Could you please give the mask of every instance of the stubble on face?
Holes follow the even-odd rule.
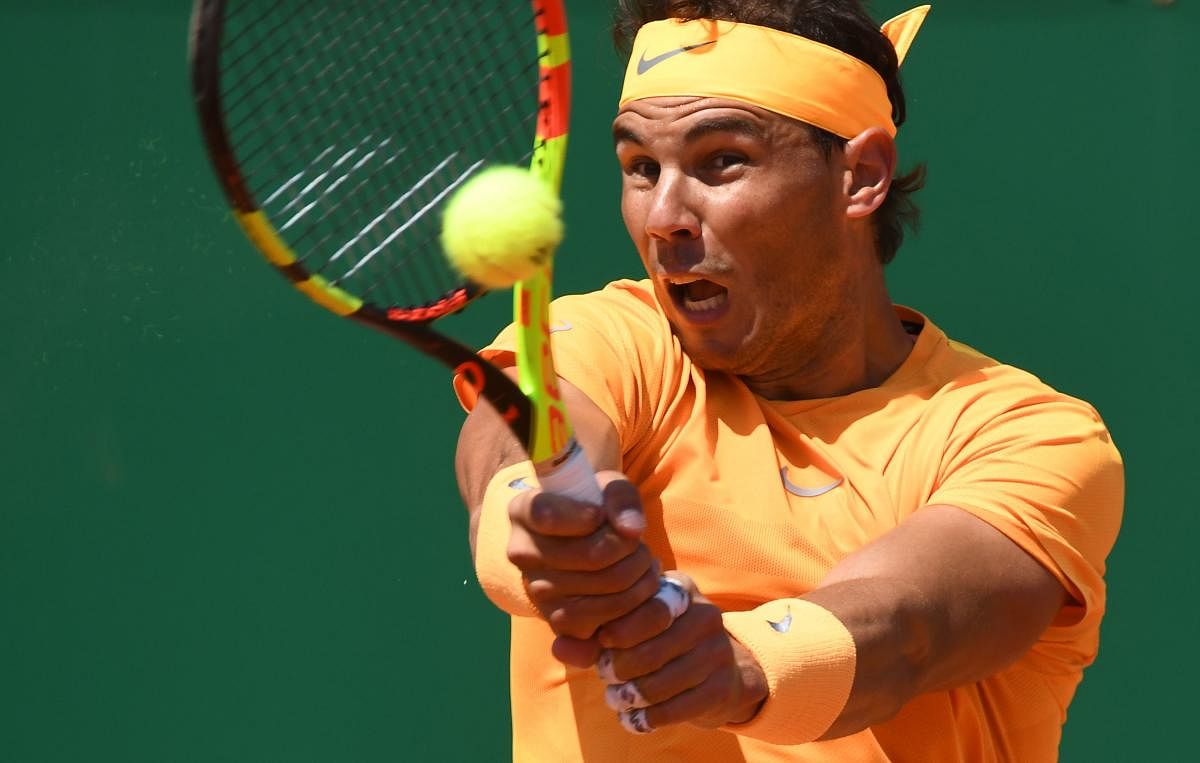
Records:
[[[622,210],[631,236],[686,351],[700,367],[733,373],[764,389],[813,371],[842,330],[847,289],[854,276],[845,251],[846,219],[838,157],[826,157],[807,126],[755,107],[714,99],[649,99],[628,106],[613,125],[624,176]],[[710,324],[696,323],[680,303],[679,290],[671,281],[683,277],[708,277],[728,290],[728,314]],[[658,172],[652,179],[640,174],[639,160]],[[713,169],[712,158],[726,156],[719,169]]]

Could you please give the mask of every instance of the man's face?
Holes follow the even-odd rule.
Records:
[[[838,326],[854,308],[851,285],[860,266],[847,252],[846,179],[838,151],[828,160],[806,126],[754,106],[716,98],[652,98],[629,103],[613,122],[616,151],[623,175],[622,214],[658,296],[687,352],[700,367],[765,379],[783,376],[824,355],[821,344],[839,335]]]

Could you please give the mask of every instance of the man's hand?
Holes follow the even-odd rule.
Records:
[[[585,666],[594,663],[600,647],[592,639],[599,626],[621,618],[655,595],[659,587],[659,567],[640,538],[645,526],[640,500],[635,487],[616,471],[598,474],[605,498],[601,506],[593,506],[558,495],[531,490],[515,496],[509,507],[512,528],[507,557],[521,570],[529,597],[564,644],[561,655],[556,646],[556,655],[565,662]]]
[[[662,626],[663,604],[651,600],[619,620],[602,626],[596,639],[603,648],[596,668],[607,684],[606,701],[617,712],[624,727],[642,734],[668,724],[684,722],[707,728],[751,720],[768,693],[766,677],[750,652],[725,631],[720,611],[699,592],[689,577],[675,570],[668,575],[690,594],[691,606],[675,620]]]
[[[578,667],[595,665],[607,684],[606,698],[627,728],[643,732],[680,721],[710,728],[750,720],[767,695],[766,677],[751,654],[724,630],[720,611],[700,594],[689,577],[676,571],[669,575],[692,603],[682,613],[670,611],[671,591],[661,593],[661,568],[640,539],[645,525],[638,491],[617,472],[600,472],[604,498],[602,506],[591,506],[562,496],[531,490],[514,497],[509,507],[512,529],[507,556],[521,571],[531,600],[558,636],[552,649],[559,660]]]

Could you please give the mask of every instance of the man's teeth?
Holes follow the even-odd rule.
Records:
[[[691,298],[685,293],[683,303],[686,308],[691,311],[701,312],[714,309],[724,304],[727,299],[727,293],[723,292],[698,301]]]
[[[728,292],[726,288],[712,281],[698,277],[672,278],[668,280],[672,292],[681,308],[689,312],[702,313],[720,308],[728,302]]]

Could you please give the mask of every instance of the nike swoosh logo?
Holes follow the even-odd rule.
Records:
[[[792,621],[792,617],[789,606],[786,616],[778,622],[767,620],[768,625],[777,632],[782,633],[789,632]]]
[[[796,485],[789,480],[787,471],[787,467],[782,467],[780,472],[785,488],[789,493],[801,497],[816,497],[828,493],[842,484],[844,479],[840,478],[829,484],[821,487],[813,488],[805,488]]]
[[[712,44],[715,44],[716,40],[707,41],[686,46],[657,55],[649,59],[645,59],[645,51],[643,51],[637,66],[637,73],[639,76],[644,74],[657,65],[679,54]]]
[[[552,333],[571,330],[573,327],[573,325],[567,322],[559,322],[549,327],[549,333]]]

